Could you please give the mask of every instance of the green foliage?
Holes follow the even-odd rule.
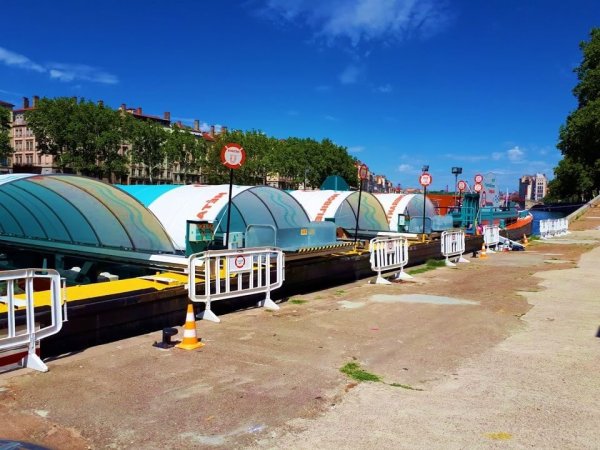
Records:
[[[444,267],[445,265],[445,260],[436,260],[430,259],[421,267],[407,271],[407,273],[411,275],[418,274],[430,271],[435,269],[439,267]]]
[[[308,302],[307,300],[299,299],[294,299],[296,298],[290,300],[291,305],[292,304],[301,305],[299,304],[304,304]]]
[[[562,200],[568,201],[587,200],[596,195],[600,187],[600,28],[595,28],[590,32],[590,42],[582,42],[580,45],[583,55],[582,63],[575,70],[579,80],[573,91],[578,100],[578,108],[568,116],[565,124],[560,128],[559,141],[557,145],[564,157],[555,169],[555,178],[549,185],[550,194],[547,200],[557,201]]]
[[[220,153],[223,145],[232,142],[240,144],[246,150],[246,161],[242,168],[235,171],[235,183],[245,185],[266,185],[269,177],[278,175],[285,188],[297,188],[305,183],[309,186],[318,187],[328,175],[341,175],[352,186],[357,187],[357,174],[354,165],[355,160],[347,153],[347,149],[326,139],[320,142],[306,138],[277,139],[257,130],[228,132],[217,135],[214,142],[207,143],[203,138],[177,126],[169,129],[155,122],[142,120],[122,111],[118,111],[81,99],[61,97],[52,99],[42,98],[35,109],[27,112],[27,120],[37,139],[39,151],[54,156],[59,167],[87,175],[112,178],[126,173],[129,163],[146,165],[152,183],[158,171],[165,163],[172,169],[178,169],[183,177],[182,182],[190,181],[189,176],[201,171],[205,182],[212,184],[228,183],[229,171],[221,162]]]
[[[12,154],[13,152],[12,148],[10,144],[10,111],[7,109],[0,106],[0,160],[6,158]]]
[[[348,376],[353,379],[360,382],[364,381],[377,382],[381,382],[381,377],[363,370],[358,363],[354,362],[350,362],[341,367],[340,371]]]

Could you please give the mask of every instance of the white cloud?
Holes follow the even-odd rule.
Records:
[[[277,22],[284,21],[305,25],[315,30],[316,37],[330,42],[341,39],[349,41],[353,46],[373,40],[403,40],[415,37],[430,37],[446,27],[451,18],[446,9],[444,0],[332,0],[321,2],[310,0],[265,0],[262,13]]]
[[[414,171],[414,169],[412,165],[408,164],[400,164],[397,169],[398,172],[403,173],[410,173],[410,172]]]
[[[391,93],[393,89],[391,85],[390,83],[374,87],[373,90],[374,92],[384,94]]]
[[[42,73],[46,72],[46,69],[42,66],[32,61],[25,56],[11,51],[0,46],[0,62],[1,62],[10,67],[14,67],[23,69],[30,70]]]
[[[492,159],[497,161],[498,160],[502,159],[505,155],[505,153],[503,152],[493,152],[492,155]]]
[[[44,65],[36,63],[25,56],[0,47],[0,62],[7,66],[17,68],[34,71],[40,73],[46,73],[53,79],[65,82],[71,82],[77,80],[87,81],[104,84],[114,84],[118,83],[118,78],[114,75],[97,68],[90,66],[81,64],[49,63]]]
[[[95,82],[105,84],[114,84],[118,83],[118,78],[114,75],[108,73],[96,68],[87,65],[79,64],[50,63],[48,65],[50,77],[63,81],[69,82],[75,80],[79,80]]]
[[[513,163],[519,162],[523,160],[525,154],[524,153],[518,146],[516,146],[506,152],[509,160]]]
[[[353,147],[348,147],[348,152],[351,153],[360,153],[364,151],[366,147],[362,146],[351,146]]]
[[[355,84],[358,80],[361,73],[361,69],[354,65],[348,65],[342,72],[339,76],[339,79],[342,84]]]

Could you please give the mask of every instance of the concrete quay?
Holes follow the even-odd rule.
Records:
[[[51,372],[39,373],[21,370],[0,374],[0,439],[22,440],[57,449],[102,448],[162,449],[167,448],[561,448],[598,448],[600,440],[600,276],[600,214],[593,207],[572,225],[572,234],[543,242],[534,240],[524,252],[495,253],[454,268],[441,268],[415,275],[416,282],[381,286],[362,281],[288,299],[277,313],[254,308],[225,315],[220,324],[197,322],[197,331],[207,346],[195,351],[160,350],[150,345],[160,338],[160,331],[97,347],[47,362]],[[377,382],[358,382],[339,370],[350,362],[381,379]]]

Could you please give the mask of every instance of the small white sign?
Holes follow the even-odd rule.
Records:
[[[229,266],[229,271],[232,273],[239,272],[252,271],[252,255],[237,254],[239,255],[232,256],[228,258]]]

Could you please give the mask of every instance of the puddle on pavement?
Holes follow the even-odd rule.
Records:
[[[337,303],[344,308],[349,309],[354,309],[363,307],[367,303],[363,302],[357,302],[347,301],[343,300],[345,301],[338,301]]]
[[[442,296],[418,294],[391,295],[387,294],[376,294],[370,297],[370,301],[381,303],[421,303],[426,304],[449,305],[478,305],[480,302]]]

